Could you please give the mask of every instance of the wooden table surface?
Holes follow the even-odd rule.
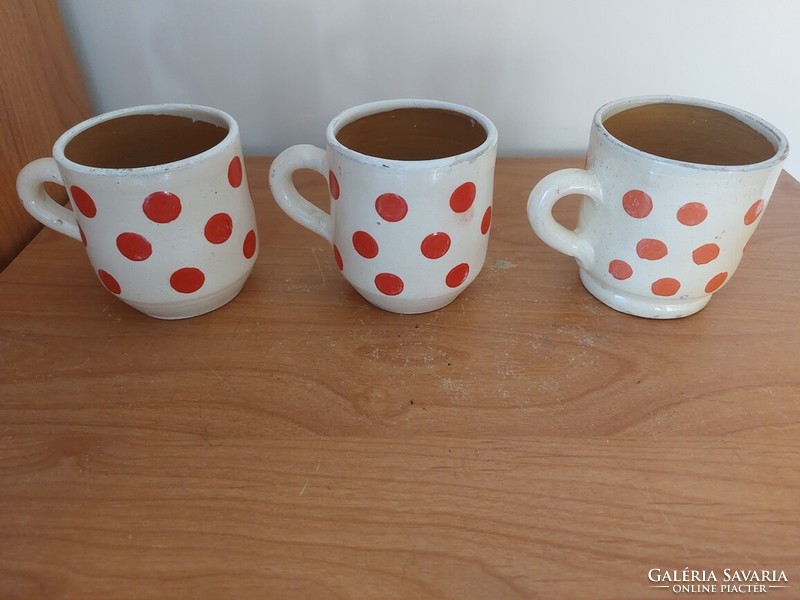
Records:
[[[800,184],[784,173],[738,273],[699,315],[676,321],[646,320],[614,312],[583,291],[574,261],[546,247],[530,230],[524,210],[529,189],[550,170],[582,164],[581,159],[500,159],[497,166],[493,229],[487,262],[481,275],[453,304],[437,312],[408,317],[370,307],[341,277],[326,242],[291,222],[274,204],[266,184],[269,159],[253,157],[246,162],[263,244],[255,270],[239,297],[222,309],[191,320],[168,322],[148,318],[110,296],[96,280],[80,244],[46,229],[0,276],[0,598],[446,598],[668,598],[677,594],[648,580],[650,569],[714,571],[720,585],[725,569],[783,571],[790,587],[766,589],[771,598],[800,598],[800,244]],[[325,197],[324,179],[302,171],[297,185],[315,199]],[[568,200],[562,218],[575,209]]]

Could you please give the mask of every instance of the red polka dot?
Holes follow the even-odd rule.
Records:
[[[696,248],[692,253],[692,257],[695,264],[700,265],[706,264],[716,259],[720,253],[720,249],[718,245],[713,243],[709,243]]]
[[[375,208],[378,214],[385,220],[389,222],[396,222],[400,221],[407,215],[408,209],[406,201],[399,195],[392,193],[386,193],[379,196],[375,202]]]
[[[663,296],[672,296],[676,294],[680,288],[681,285],[679,281],[673,278],[663,278],[654,282],[651,287],[651,290],[654,295]]]
[[[130,232],[124,232],[119,235],[116,240],[117,247],[121,254],[130,260],[135,261],[143,261],[150,257],[152,253],[152,247],[149,241],[143,236],[139,234]]]
[[[467,211],[472,205],[476,196],[476,185],[472,182],[466,182],[455,189],[450,198],[450,206],[453,211],[457,213],[462,213]]]
[[[764,200],[760,199],[752,205],[748,210],[744,217],[744,221],[745,225],[750,225],[754,223],[762,212],[764,208],[765,204]]]
[[[176,292],[187,294],[195,292],[201,288],[205,281],[205,274],[200,270],[193,267],[186,267],[178,270],[173,273],[170,278],[170,285]]]
[[[71,186],[70,190],[73,202],[82,215],[88,218],[92,218],[96,216],[97,212],[96,206],[93,200],[89,194],[81,188],[77,186]]]
[[[624,211],[632,217],[640,219],[648,216],[653,208],[653,203],[651,198],[648,194],[641,190],[630,190],[623,195],[622,202]]]
[[[257,238],[255,230],[250,230],[245,237],[243,245],[243,254],[247,260],[253,257],[256,251],[257,245]]]
[[[491,224],[492,216],[492,206],[488,206],[483,216],[481,223],[481,233],[485,235],[488,233]]]
[[[223,243],[229,239],[232,233],[233,225],[232,219],[227,213],[219,213],[212,216],[207,222],[204,229],[204,234],[207,240],[214,244],[219,244]]]
[[[455,288],[463,284],[467,277],[469,272],[469,265],[466,263],[461,263],[449,271],[446,277],[446,283],[448,287]]]
[[[116,279],[110,274],[104,270],[100,269],[97,273],[99,278],[105,287],[111,292],[117,295],[121,293],[121,289],[120,285]]]
[[[379,250],[378,245],[374,238],[369,234],[363,231],[357,231],[352,235],[352,240],[354,247],[358,254],[365,258],[371,259],[377,256]]]
[[[680,223],[687,226],[694,226],[700,224],[706,219],[708,212],[706,206],[699,202],[691,202],[683,205],[677,212],[677,218]]]
[[[451,243],[451,238],[444,232],[431,233],[423,239],[420,248],[423,255],[430,259],[438,259],[445,255],[449,250]]]
[[[661,241],[656,239],[646,238],[639,241],[636,246],[636,251],[638,256],[643,259],[650,260],[658,260],[664,257],[668,254],[668,247]]]
[[[728,272],[723,272],[718,274],[709,280],[705,287],[705,293],[711,293],[719,289],[726,281],[728,277]]]
[[[82,228],[78,224],[78,228],[82,244],[86,247],[87,245],[87,239],[84,232]]]
[[[609,263],[608,271],[616,280],[625,280],[631,277],[633,273],[632,267],[626,262],[622,260],[616,259]]]
[[[338,200],[340,195],[340,190],[339,183],[334,173],[329,170],[328,177],[330,194],[334,200]]]
[[[239,156],[235,156],[229,164],[227,174],[230,185],[235,188],[238,188],[241,184],[243,180],[243,169],[242,162]]]
[[[340,271],[344,270],[343,269],[343,260],[341,256],[340,252],[337,246],[335,244],[333,247],[335,261]]]
[[[402,280],[399,276],[389,273],[380,273],[375,278],[375,285],[379,291],[386,295],[395,296],[401,293],[404,288],[404,284]]]
[[[152,221],[158,223],[168,223],[177,219],[181,212],[181,202],[178,196],[169,192],[155,192],[147,196],[143,203],[143,210],[146,216]]]

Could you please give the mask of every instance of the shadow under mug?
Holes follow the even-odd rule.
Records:
[[[127,108],[94,117],[66,131],[54,144],[52,157],[35,160],[22,169],[17,180],[18,194],[28,212],[46,226],[83,243],[95,273],[107,290],[128,304],[149,316],[165,319],[187,318],[214,310],[233,299],[242,288],[253,267],[259,249],[254,211],[247,183],[238,126],[230,115],[209,107],[181,104],[165,104]],[[46,194],[43,183],[54,182],[67,188],[72,210],[62,207]]]
[[[653,318],[678,318],[696,313],[708,303],[713,293],[730,280],[767,206],[789,148],[786,137],[774,127],[752,114],[725,105],[691,98],[648,96],[614,101],[597,110],[592,125],[585,169],[568,169],[549,174],[536,185],[530,195],[527,208],[530,223],[537,235],[551,247],[576,259],[582,283],[591,294],[614,309],[637,316]],[[576,229],[569,230],[554,220],[551,208],[562,196],[582,194]]]
[[[293,146],[278,155],[270,170],[270,186],[276,202],[296,222],[325,238],[331,245],[336,264],[348,282],[371,304],[391,312],[412,314],[436,310],[449,304],[476,278],[484,264],[489,238],[497,132],[490,120],[473,109],[445,102],[426,100],[390,100],[353,107],[333,118],[326,131],[327,150],[308,145]],[[325,212],[298,194],[291,179],[292,172],[302,168],[313,169],[328,180],[330,212]]]

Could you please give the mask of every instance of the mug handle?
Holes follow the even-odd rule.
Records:
[[[552,210],[557,201],[570,194],[583,194],[596,204],[602,202],[602,191],[598,180],[594,173],[583,169],[571,168],[557,171],[546,176],[534,187],[529,196],[527,207],[528,218],[535,233],[547,244],[556,250],[570,256],[575,257],[578,262],[587,264],[591,262],[594,256],[594,249],[586,238],[577,230],[570,230],[557,222],[552,215]]]
[[[59,173],[56,161],[52,158],[42,158],[33,161],[26,165],[20,172],[16,180],[17,193],[25,209],[42,224],[74,239],[81,240],[78,224],[73,211],[67,209],[56,202],[47,194],[44,188],[44,183],[53,182],[66,187]]]
[[[289,148],[280,153],[274,160],[271,167],[269,177],[270,188],[276,202],[285,213],[297,223],[323,237],[328,241],[332,243],[332,220],[331,215],[310,202],[298,192],[292,180],[292,174],[299,169],[306,168],[317,172],[327,179],[328,171],[326,151],[312,145],[300,144]]]

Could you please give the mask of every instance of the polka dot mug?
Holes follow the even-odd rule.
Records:
[[[477,277],[485,261],[491,223],[493,180],[497,141],[497,130],[488,118],[469,108],[444,102],[421,100],[390,100],[354,107],[333,118],[327,129],[327,151],[310,145],[293,146],[280,154],[273,163],[270,174],[270,187],[277,203],[295,221],[326,239],[331,244],[333,258],[345,278],[368,302],[387,311],[411,314],[436,310],[449,304]],[[313,169],[328,180],[330,212],[323,211],[301,196],[292,184],[291,173],[302,168]]]
[[[712,294],[729,281],[738,266],[747,242],[761,219],[788,152],[788,143],[782,132],[755,116],[728,106],[696,99],[661,96],[631,98],[612,102],[599,109],[593,120],[585,169],[567,169],[550,174],[535,186],[528,199],[528,217],[535,232],[546,244],[576,259],[583,286],[600,301],[621,312],[652,318],[678,318],[696,313],[708,303]],[[559,199],[570,194],[583,194],[576,229],[570,231],[552,218],[552,208]]]
[[[255,217],[245,173],[238,127],[233,118],[219,110],[194,105],[168,104],[129,108],[96,116],[70,129],[55,142],[52,158],[43,158],[26,165],[18,176],[17,191],[26,209],[43,224],[82,243],[98,279],[109,292],[149,316],[166,319],[187,318],[214,310],[234,298],[240,292],[254,265],[258,247]],[[53,181],[67,188],[72,211],[49,199],[42,184]]]

